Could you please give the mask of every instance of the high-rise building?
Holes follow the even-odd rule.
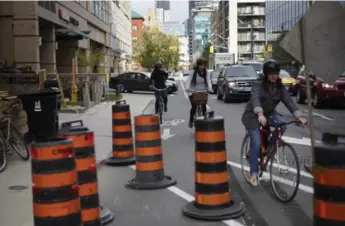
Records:
[[[238,0],[236,1],[220,1],[219,6],[221,20],[219,24],[220,29],[219,32],[222,40],[226,40],[227,44],[227,49],[222,48],[220,51],[225,52],[229,52],[235,55],[235,62],[239,59],[257,59],[262,57],[262,53],[265,49],[265,0]]]
[[[178,21],[169,21],[171,22],[166,22],[162,24],[162,28],[164,33],[168,35],[179,36],[184,36],[185,34],[185,29],[183,23],[182,23]]]
[[[187,28],[188,37],[189,53],[190,62],[194,61],[193,60],[193,53],[194,55],[193,49],[195,49],[193,45],[194,45],[194,41],[193,26],[194,28],[193,19],[193,10],[202,9],[200,8],[208,7],[212,7],[215,3],[214,1],[210,0],[199,0],[195,1],[189,1],[189,14],[186,26]]]
[[[154,8],[149,8],[147,12],[144,16],[144,26],[150,28],[157,28],[161,29],[161,25],[157,20],[156,12]]]
[[[160,23],[169,22],[171,19],[170,2],[168,1],[156,1],[156,6],[155,4],[156,12],[156,17],[157,19]]]

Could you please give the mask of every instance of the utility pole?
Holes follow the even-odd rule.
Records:
[[[250,33],[251,41],[250,39],[251,43],[251,48],[250,46],[251,52],[251,58],[253,61],[254,57],[254,38],[253,25],[253,21],[251,21],[250,24]]]

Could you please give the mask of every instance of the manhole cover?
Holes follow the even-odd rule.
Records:
[[[29,188],[27,186],[17,185],[13,185],[15,186],[10,186],[9,189],[11,190],[15,190],[19,191],[24,190]]]

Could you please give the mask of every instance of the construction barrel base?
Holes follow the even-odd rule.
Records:
[[[135,179],[132,180],[124,187],[137,190],[144,190],[161,189],[166,188],[170,186],[174,185],[177,183],[176,180],[168,176],[165,176],[163,180],[152,182],[139,182]]]
[[[100,207],[101,211],[101,222],[102,226],[106,225],[110,223],[114,220],[114,216],[112,212],[111,213],[110,209],[100,206],[102,207]]]
[[[231,203],[229,207],[219,208],[197,208],[195,205],[194,201],[188,204],[183,208],[183,212],[186,216],[197,219],[204,220],[221,220],[234,219],[239,217],[243,215],[245,210],[244,208],[244,204],[240,202],[235,202],[231,201]]]
[[[119,158],[111,157],[105,160],[105,164],[113,166],[126,166],[135,164],[135,156],[131,156],[133,157],[125,158]]]

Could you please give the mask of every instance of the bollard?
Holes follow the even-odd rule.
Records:
[[[65,225],[72,226],[81,226],[81,212],[80,201],[78,193],[77,176],[73,143],[70,139],[55,138],[43,141],[39,141],[33,142],[31,147],[33,196],[33,203],[34,225],[37,226],[46,226],[44,225],[57,226]]]
[[[345,143],[338,143],[338,137],[345,137],[345,135],[326,133],[324,133],[322,139],[323,143],[315,146],[314,152],[315,162],[313,167],[314,185],[314,218],[313,216],[314,226],[336,226],[345,225],[345,151]]]
[[[235,202],[231,197],[229,188],[226,150],[224,126],[224,119],[220,117],[205,118],[201,117],[196,119],[195,128],[195,200],[191,202],[183,208],[183,212],[186,216],[197,219],[210,220],[221,220],[237,218],[244,214],[244,205],[238,201]]]
[[[176,180],[164,174],[164,168],[161,143],[160,123],[158,115],[140,115],[135,117],[135,135],[136,157],[136,178],[130,181],[126,186],[128,188],[141,190],[160,189],[168,187],[176,184]]]
[[[105,162],[106,164],[114,166],[122,166],[131,165],[135,163],[135,158],[133,150],[133,139],[131,121],[130,106],[126,104],[125,100],[120,101],[116,101],[116,104],[112,106],[112,134],[113,140],[112,157],[108,158]]]
[[[100,206],[98,190],[98,184],[96,164],[94,140],[94,136],[93,132],[88,130],[88,128],[84,127],[76,126],[78,127],[65,127],[59,132],[58,136],[72,139],[75,150],[76,156],[76,164],[77,174],[79,189],[79,193],[81,205],[81,214],[82,218],[83,226],[100,226],[112,222],[114,217],[112,212],[106,208]]]

